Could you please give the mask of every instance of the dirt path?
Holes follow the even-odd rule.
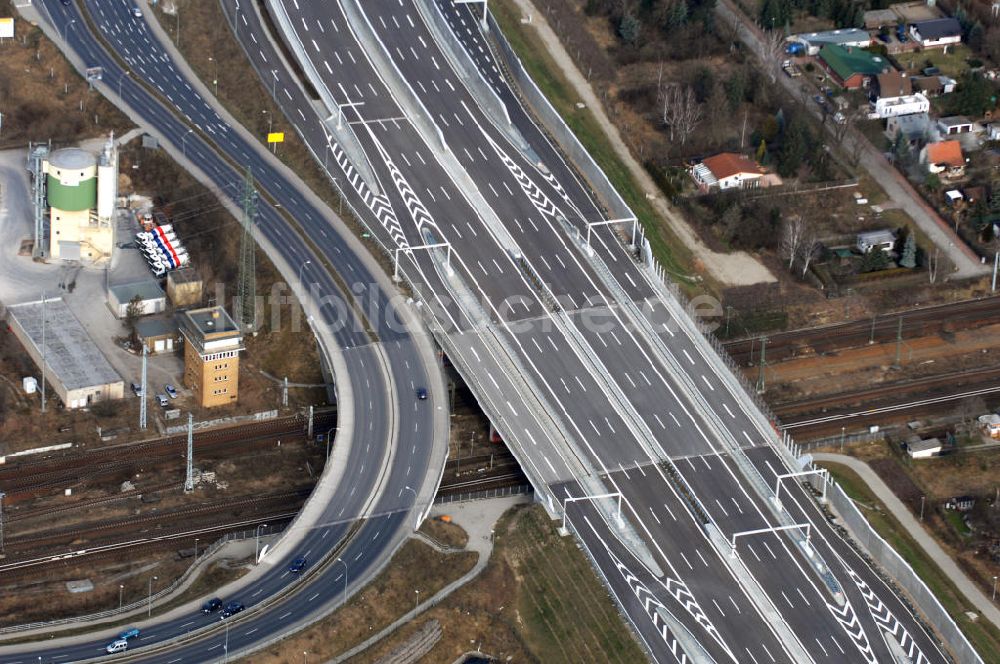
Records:
[[[621,138],[617,129],[610,121],[592,88],[578,69],[547,22],[544,15],[536,9],[531,0],[514,0],[520,11],[531,19],[530,26],[535,30],[559,68],[583,103],[587,105],[610,140],[616,153],[643,190],[655,196],[650,201],[658,213],[715,280],[727,285],[736,286],[774,282],[777,278],[761,263],[747,252],[718,253],[711,250],[698,236],[678,212],[669,206],[659,193],[658,188],[644,168],[635,160]]]

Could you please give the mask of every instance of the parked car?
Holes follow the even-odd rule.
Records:
[[[166,396],[162,394],[157,394],[156,398],[160,406],[164,408],[168,406],[168,400]]]
[[[217,597],[210,599],[203,604],[201,610],[202,614],[210,614],[222,608],[223,604],[222,600]]]
[[[128,641],[124,639],[117,639],[113,641],[106,646],[106,652],[110,654],[119,653],[127,651],[128,647]]]
[[[131,385],[131,389],[136,396],[142,396],[142,386],[132,381]]]
[[[296,573],[300,573],[306,568],[307,564],[307,560],[305,556],[299,557],[293,560],[289,567],[289,572]]]
[[[168,384],[164,388],[168,396],[172,399],[176,399],[178,395],[177,390],[172,385]]]
[[[419,400],[426,400],[428,396],[426,388],[421,387],[416,389],[416,398]]]
[[[119,634],[119,639],[127,641],[134,638],[138,638],[140,636],[141,632],[139,628],[131,627]]]
[[[225,605],[221,614],[221,618],[224,619],[243,611],[245,608],[243,604],[237,601],[231,601]]]

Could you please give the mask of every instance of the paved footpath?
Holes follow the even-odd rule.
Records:
[[[493,550],[493,529],[498,519],[514,505],[531,502],[531,496],[517,496],[435,505],[432,510],[429,518],[443,514],[450,515],[454,523],[462,527],[468,535],[468,543],[463,551],[472,551],[478,553],[478,560],[471,570],[458,579],[452,582],[389,625],[360,644],[327,662],[327,664],[339,664],[346,661],[370,648],[416,618],[424,612],[438,605],[455,591],[474,579],[483,571],[488,563]],[[415,538],[428,544],[427,540],[417,534]],[[429,543],[436,550],[442,549],[438,546]]]
[[[624,142],[617,128],[610,120],[590,84],[579,70],[546,20],[544,13],[539,11],[530,0],[514,0],[523,14],[530,17],[530,27],[534,29],[557,66],[581,100],[586,105],[611,143],[616,155],[627,167],[631,176],[646,194],[655,210],[667,223],[671,230],[714,278],[724,284],[736,286],[774,282],[775,278],[768,268],[751,255],[743,251],[724,253],[714,252],[701,240],[688,222],[674,209],[669,205],[645,168],[637,162]]]
[[[816,453],[812,455],[815,461],[842,464],[855,472],[882,503],[887,511],[894,516],[908,533],[937,565],[979,613],[995,625],[1000,627],[1000,609],[958,565],[918,521],[911,512],[867,463],[857,458],[838,454]]]

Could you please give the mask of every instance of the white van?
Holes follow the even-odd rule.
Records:
[[[128,640],[120,638],[112,642],[107,645],[106,649],[107,653],[111,654],[123,652],[127,651],[128,647]]]

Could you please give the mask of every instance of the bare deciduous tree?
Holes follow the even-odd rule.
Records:
[[[819,248],[820,244],[816,227],[811,222],[804,222],[804,227],[799,248],[799,254],[802,260],[803,264],[801,276],[804,278],[808,271],[809,267]]]
[[[671,142],[677,138],[683,146],[701,120],[703,113],[702,106],[698,103],[693,91],[690,87],[683,88],[678,85],[671,85],[663,93],[663,107],[662,116],[664,124],[669,128]]]
[[[933,254],[928,254],[927,259],[927,263],[929,283],[933,284],[936,283],[938,269],[939,267],[939,250],[935,247]]]
[[[764,37],[761,41],[762,48],[763,68],[768,74],[772,84],[776,83],[778,73],[781,63],[781,57],[784,52],[784,36],[780,31],[772,30],[765,33]]]
[[[791,270],[797,257],[798,257],[805,229],[805,222],[801,217],[797,216],[786,219],[783,225],[781,242],[780,245],[783,255],[787,257],[789,261],[788,269]]]

